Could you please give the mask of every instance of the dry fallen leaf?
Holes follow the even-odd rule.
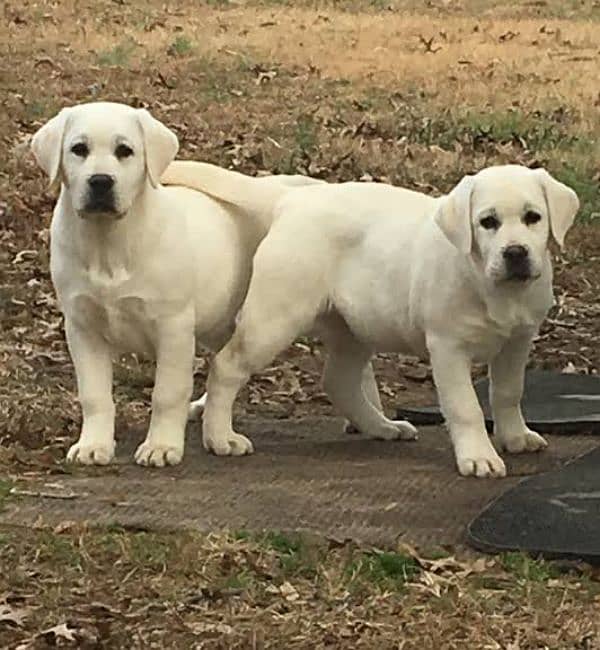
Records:
[[[233,633],[233,627],[227,624],[220,622],[213,623],[211,622],[203,622],[200,621],[196,622],[186,623],[186,627],[194,634],[199,636],[209,634],[229,635]]]
[[[293,585],[286,581],[279,587],[279,591],[284,598],[288,601],[291,602],[295,601],[299,599],[299,595],[297,591]]]
[[[47,642],[56,644],[58,640],[74,641],[78,640],[75,634],[76,630],[69,627],[67,623],[62,623],[45,630],[39,633],[38,637],[43,637]]]
[[[24,621],[29,615],[31,610],[28,608],[15,607],[7,603],[0,603],[0,624],[6,624],[18,627],[22,626]]]

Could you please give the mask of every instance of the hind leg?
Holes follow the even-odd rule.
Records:
[[[206,404],[207,394],[208,393],[204,392],[201,397],[196,400],[191,401],[189,405],[188,412],[188,421],[199,421],[202,417],[203,412]]]
[[[203,444],[206,449],[218,455],[241,455],[253,452],[251,441],[234,431],[232,425],[232,406],[238,392],[253,373],[261,370],[300,334],[311,327],[324,300],[324,281],[317,265],[301,258],[294,264],[290,258],[293,254],[286,250],[278,250],[278,242],[265,241],[255,256],[253,274],[248,293],[232,338],[216,356],[210,370],[206,391],[207,396],[203,419]]]
[[[225,330],[213,335],[212,339],[204,340],[204,343],[207,348],[212,351],[217,351],[222,349],[230,339],[235,329],[232,323],[231,327],[227,327]],[[193,400],[189,403],[187,418],[188,422],[196,422],[201,421],[207,399],[207,395],[206,391],[197,399]]]
[[[383,408],[371,361],[369,361],[363,370],[362,379],[362,388],[366,397],[372,405],[380,411],[383,412]],[[347,421],[344,428],[346,433],[353,434],[360,432],[353,424]]]
[[[371,404],[379,411],[383,412],[383,407],[382,405],[379,391],[375,377],[371,360],[369,361],[363,370],[362,383],[363,392]]]
[[[329,352],[324,374],[324,386],[333,403],[350,422],[361,431],[372,438],[388,440],[399,439],[411,440],[417,437],[417,429],[406,421],[393,421],[385,417],[381,408],[378,392],[376,398],[373,389],[377,390],[370,361],[371,351],[356,339],[343,322],[338,322],[328,331],[325,342]]]

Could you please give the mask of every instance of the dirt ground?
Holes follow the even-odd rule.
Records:
[[[600,238],[596,221],[600,213],[600,90],[598,83],[600,4],[594,0],[535,0],[502,5],[486,0],[280,2],[44,1],[3,3],[0,49],[0,325],[0,494],[10,500],[10,487],[70,472],[63,462],[66,449],[77,435],[80,419],[74,393],[74,381],[48,272],[48,226],[54,198],[27,151],[28,137],[63,105],[103,98],[147,107],[180,135],[181,157],[208,160],[250,173],[299,171],[331,180],[385,180],[435,194],[447,191],[463,174],[501,161],[545,166],[579,192],[583,209],[563,251],[555,251],[556,306],[537,339],[531,365],[592,374],[600,369]],[[53,531],[0,530],[0,636],[10,648],[67,644],[90,647],[600,648],[597,573],[581,567],[556,567],[517,556],[490,560],[446,548],[438,565],[409,549],[383,555],[346,545],[297,543],[285,536],[256,537],[232,532],[210,536],[88,529],[66,523]],[[323,354],[318,342],[301,339],[251,382],[237,401],[237,415],[285,418],[333,414],[319,381]],[[382,354],[375,363],[385,405],[428,402],[434,398],[429,367],[412,359]],[[115,376],[120,431],[147,423],[153,368],[131,358],[120,360]],[[201,393],[210,359],[203,354],[196,364],[196,391]]]

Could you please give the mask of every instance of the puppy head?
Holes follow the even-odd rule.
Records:
[[[50,178],[51,187],[61,182],[67,188],[75,211],[82,217],[121,218],[127,213],[136,197],[141,193],[147,182],[156,188],[162,173],[174,158],[179,147],[176,135],[143,109],[135,109],[119,103],[98,102],[65,108],[36,132],[31,145],[35,158]]]
[[[579,208],[579,201],[575,192],[555,179],[543,169],[531,169],[514,164],[487,168],[472,176],[466,176],[442,201],[435,218],[437,223],[450,242],[466,255],[471,255],[480,265],[486,277],[495,282],[529,282],[540,276],[547,253],[549,233],[562,248],[566,233],[572,224]]]

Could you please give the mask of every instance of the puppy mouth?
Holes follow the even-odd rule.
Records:
[[[93,217],[98,218],[119,219],[123,217],[123,213],[118,210],[115,204],[114,198],[111,196],[101,196],[99,197],[90,197],[80,211],[79,209],[79,216],[83,218]]]
[[[125,215],[125,213],[119,211],[113,206],[98,204],[94,204],[92,205],[87,205],[82,209],[78,211],[79,217],[83,219],[108,220],[121,220]]]
[[[520,271],[514,271],[506,274],[505,280],[509,282],[524,283],[532,279],[532,275],[528,272]]]
[[[515,269],[507,270],[505,275],[503,279],[506,282],[518,284],[523,284],[537,280],[541,275],[541,273],[532,273],[531,269],[527,268],[528,269]]]
[[[507,268],[493,270],[490,275],[493,280],[496,284],[523,285],[530,283],[536,280],[541,276],[541,272],[534,272],[532,268],[528,265],[527,267]]]

